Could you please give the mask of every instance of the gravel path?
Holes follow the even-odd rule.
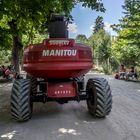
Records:
[[[140,82],[128,82],[120,80],[115,80],[113,77],[109,76],[100,75],[100,77],[105,77],[109,82],[111,86],[113,97],[113,106],[111,114],[104,119],[100,119],[94,118],[88,114],[86,105],[85,100],[79,103],[75,102],[70,102],[67,104],[62,105],[55,103],[48,103],[44,104],[40,103],[35,103],[33,115],[32,119],[27,122],[23,123],[18,123],[11,119],[10,112],[10,107],[9,103],[10,97],[10,92],[12,84],[10,83],[0,83],[0,140],[10,140],[8,139],[15,140],[140,140]],[[87,74],[86,79],[94,76],[93,74]]]

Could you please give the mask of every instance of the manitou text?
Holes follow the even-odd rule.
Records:
[[[43,50],[42,55],[43,56],[76,56],[77,52],[77,50]]]

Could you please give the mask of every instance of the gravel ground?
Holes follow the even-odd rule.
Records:
[[[27,122],[23,123],[18,123],[11,119],[10,112],[10,107],[9,103],[10,97],[10,92],[12,84],[10,83],[5,83],[5,81],[0,81],[0,136],[0,140],[10,140],[8,139],[15,140],[140,140],[140,82],[128,82],[121,80],[115,80],[113,77],[109,76],[100,75],[100,77],[105,77],[109,82],[111,86],[113,97],[113,106],[111,114],[104,119],[100,119],[94,118],[88,114],[85,100],[79,103],[75,102],[70,102],[67,104],[62,105],[55,103],[48,103],[44,104],[40,103],[35,103],[33,115],[32,119]],[[96,76],[91,73],[86,76],[86,80],[91,77]]]

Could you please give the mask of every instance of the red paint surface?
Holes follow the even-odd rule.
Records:
[[[91,48],[82,44],[76,44],[74,40],[72,39],[49,39],[40,44],[37,44],[31,45],[26,48],[24,52],[23,67],[24,70],[28,73],[36,77],[47,78],[64,78],[77,77],[83,75],[89,71],[92,67],[92,55]],[[75,56],[42,56],[43,50],[50,50],[48,51],[55,50],[76,50],[77,52]],[[49,42],[51,40],[68,40],[69,42],[68,44],[50,45]]]

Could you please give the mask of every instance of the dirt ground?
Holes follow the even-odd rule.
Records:
[[[115,80],[112,76],[108,76],[100,75],[100,77],[105,77],[109,82],[111,86],[113,98],[113,106],[111,114],[104,119],[98,119],[93,117],[88,113],[86,104],[85,100],[79,103],[75,102],[70,102],[67,104],[61,105],[57,103],[45,103],[47,104],[39,103],[35,103],[34,108],[32,119],[27,122],[23,123],[19,123],[13,120],[10,115],[10,94],[12,83],[5,83],[5,81],[0,81],[0,136],[0,140],[56,140],[140,140],[140,83],[131,81],[127,82],[122,80]],[[96,75],[91,73],[86,76],[86,80],[87,79]]]

